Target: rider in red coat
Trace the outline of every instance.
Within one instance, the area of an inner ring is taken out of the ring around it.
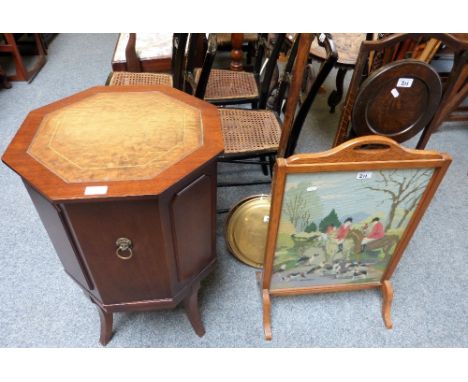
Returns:
[[[338,244],[338,253],[343,251],[343,245],[344,241],[348,234],[351,228],[351,226],[353,219],[349,216],[339,228],[336,235],[336,239]]]
[[[383,238],[385,234],[383,225],[378,217],[375,217],[372,221],[372,226],[369,233],[362,239],[361,246],[361,251],[365,251],[366,249],[367,244],[373,241]]]

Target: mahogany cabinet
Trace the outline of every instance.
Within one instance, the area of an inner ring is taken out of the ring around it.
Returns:
[[[177,90],[163,86],[129,87],[95,87],[31,112],[4,154],[3,161],[21,176],[67,274],[80,286],[98,308],[101,321],[100,343],[105,344],[111,339],[113,312],[173,308],[183,302],[188,317],[196,333],[202,337],[204,330],[197,304],[197,295],[201,280],[211,271],[216,260],[215,236],[216,208],[216,157],[223,149],[218,113],[215,107]]]

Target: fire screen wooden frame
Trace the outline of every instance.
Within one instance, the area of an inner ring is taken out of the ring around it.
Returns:
[[[270,217],[261,283],[264,333],[267,340],[272,339],[271,322],[271,296],[281,296],[380,288],[383,296],[382,316],[386,327],[392,329],[391,310],[393,291],[390,279],[406,247],[446,172],[451,160],[449,155],[439,152],[406,149],[387,137],[367,136],[354,139],[326,152],[311,154],[297,154],[286,159],[278,157],[273,179]]]

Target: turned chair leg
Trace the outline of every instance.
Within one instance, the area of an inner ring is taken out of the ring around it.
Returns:
[[[268,176],[269,174],[269,165],[265,164],[261,164],[261,167],[263,175]],[[261,155],[260,157],[260,161],[265,162],[267,161],[267,157],[265,155]]]
[[[96,306],[98,310],[100,318],[101,329],[100,330],[100,337],[99,341],[104,347],[109,342],[112,336],[113,318],[113,314],[105,311],[100,307],[96,304]]]
[[[347,72],[347,68],[339,68],[336,77],[336,90],[333,90],[330,95],[328,99],[328,104],[330,107],[330,113],[334,113],[335,111],[336,106],[341,102],[343,94],[344,80]]]
[[[199,284],[194,285],[191,292],[183,301],[184,308],[187,316],[196,334],[201,337],[205,334],[205,330],[201,318],[198,305],[198,293],[200,286],[200,282]]]
[[[273,175],[273,171],[276,159],[275,155],[269,155],[268,158],[269,162],[269,166],[270,176],[271,178]]]

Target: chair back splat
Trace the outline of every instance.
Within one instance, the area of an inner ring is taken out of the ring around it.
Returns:
[[[294,153],[301,130],[307,115],[322,85],[336,62],[338,57],[335,45],[329,34],[298,34],[293,44],[288,62],[286,66],[286,70],[293,67],[292,77],[287,101],[279,150],[278,157],[288,157]],[[310,46],[314,37],[319,38],[319,44],[326,49],[327,57],[301,105],[296,113],[300,90],[303,79],[303,75],[309,54]],[[278,98],[276,102],[281,105],[289,81],[285,79],[286,85],[281,89],[282,85],[281,83],[278,93]],[[285,76],[289,77],[288,72]]]
[[[213,65],[217,49],[217,43],[215,34],[209,34],[208,42],[203,64],[198,82],[195,86],[195,91],[194,95],[198,98],[203,99],[205,94],[211,69]],[[190,57],[194,60],[195,60],[195,57]]]
[[[278,91],[275,97],[271,109],[280,114],[289,84],[290,84],[293,67],[297,53],[299,41],[300,34],[296,34],[294,40],[292,47],[290,49],[288,59],[283,72],[279,81],[278,87]]]
[[[141,72],[143,71],[141,63],[137,55],[136,50],[136,33],[129,33],[129,38],[125,49],[126,67],[127,72]]]
[[[284,154],[286,158],[293,155],[296,148],[299,135],[308,113],[320,89],[336,62],[338,58],[336,47],[329,33],[324,34],[317,34],[316,37],[319,41],[319,45],[325,48],[327,56],[327,59],[322,64],[318,73],[298,111],[294,119],[288,141],[287,142]],[[293,49],[296,44],[294,42]]]
[[[173,87],[182,91],[184,82],[183,79],[185,53],[188,37],[188,33],[175,33],[173,36],[173,58],[172,63],[173,83]]]
[[[284,119],[277,157],[285,157],[286,151],[291,134],[294,119],[296,112],[297,105],[299,101],[300,91],[302,85],[303,75],[309,56],[310,47],[313,41],[314,35],[310,33],[304,33],[299,36],[299,44],[296,58],[292,74],[292,79],[288,95],[286,102]]]
[[[273,46],[267,63],[263,74],[263,78],[260,84],[260,95],[258,107],[260,109],[265,109],[267,104],[268,97],[270,92],[270,86],[277,63],[278,58],[284,42],[286,37],[286,33],[280,33],[277,37],[276,41]],[[265,48],[266,42],[263,42],[266,40],[267,36],[265,38],[264,34],[261,34],[259,44],[263,47],[262,51],[258,52],[255,66],[257,71],[253,71],[258,77],[260,81],[261,72],[260,74],[260,69],[257,68],[257,62],[260,67],[263,57],[263,51]]]

